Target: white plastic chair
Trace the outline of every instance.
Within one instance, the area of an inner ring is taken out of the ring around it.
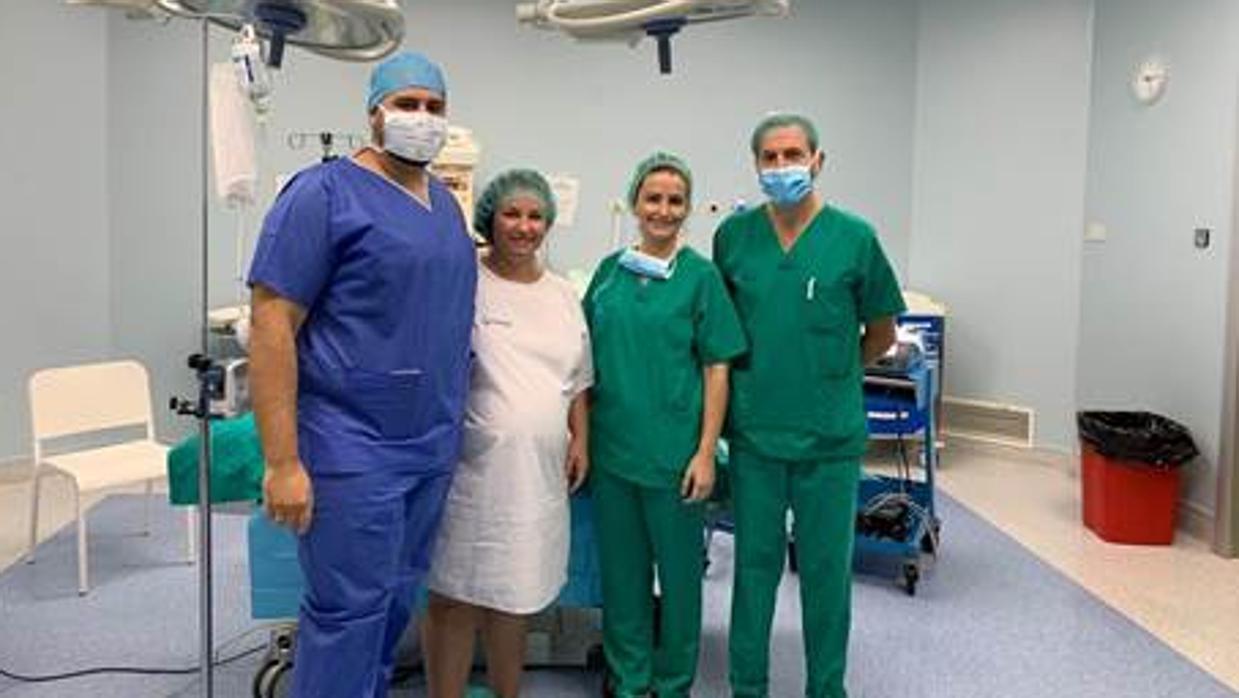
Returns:
[[[77,533],[79,595],[88,592],[86,527],[82,501],[84,493],[145,482],[146,496],[143,532],[150,534],[150,502],[154,481],[166,478],[167,447],[155,441],[148,374],[142,365],[134,361],[118,361],[41,370],[31,376],[28,386],[32,427],[34,460],[27,562],[33,562],[39,516],[40,480],[52,474],[69,478],[74,486]],[[89,448],[46,456],[43,449],[47,440],[136,425],[145,426],[145,437],[101,447]],[[187,510],[189,560],[194,560],[194,509],[190,506]]]

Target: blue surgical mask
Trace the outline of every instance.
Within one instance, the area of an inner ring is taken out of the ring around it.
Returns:
[[[812,175],[810,167],[806,165],[793,165],[787,167],[761,170],[759,180],[762,190],[776,206],[790,206],[799,203],[812,192]]]
[[[626,248],[621,254],[618,260],[620,266],[642,277],[664,280],[669,279],[674,271],[676,254],[669,259],[662,259],[642,252],[634,248]]]

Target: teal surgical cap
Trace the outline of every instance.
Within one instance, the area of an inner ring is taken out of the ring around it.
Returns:
[[[800,128],[807,138],[811,151],[816,152],[819,147],[819,136],[816,127],[807,117],[793,113],[775,113],[765,117],[754,130],[751,137],[751,149],[755,158],[759,155],[762,141],[770,130],[791,126]]]
[[[399,90],[413,87],[427,89],[445,98],[447,95],[444,77],[440,67],[423,54],[405,51],[390,57],[379,63],[371,72],[369,95],[367,101],[367,110],[373,110],[387,95]]]
[[[692,178],[691,171],[685,161],[676,155],[662,151],[658,151],[643,160],[636,166],[629,184],[628,199],[630,206],[635,206],[641,186],[647,176],[656,171],[671,171],[681,176],[685,183],[688,200],[691,206]]]
[[[473,220],[473,228],[487,241],[493,241],[493,218],[505,201],[516,195],[525,194],[531,195],[540,200],[543,214],[548,229],[553,225],[557,212],[555,199],[548,182],[540,173],[531,169],[510,169],[498,175],[490,181],[476,202]]]

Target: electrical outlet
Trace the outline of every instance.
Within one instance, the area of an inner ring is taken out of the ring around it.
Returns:
[[[1196,248],[1201,249],[1206,249],[1210,246],[1211,230],[1208,228],[1196,228],[1194,231],[1194,243]]]

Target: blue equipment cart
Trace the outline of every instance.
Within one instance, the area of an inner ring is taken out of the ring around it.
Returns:
[[[940,525],[935,506],[935,472],[937,465],[937,424],[935,404],[937,365],[930,359],[896,373],[867,374],[865,380],[865,402],[871,438],[897,438],[901,468],[897,475],[864,474],[859,484],[857,525],[854,559],[860,568],[873,558],[895,559],[899,564],[899,579],[908,595],[914,595],[923,572],[926,556],[937,554]],[[919,464],[924,473],[923,479],[914,478],[907,456],[905,438],[922,436]]]

